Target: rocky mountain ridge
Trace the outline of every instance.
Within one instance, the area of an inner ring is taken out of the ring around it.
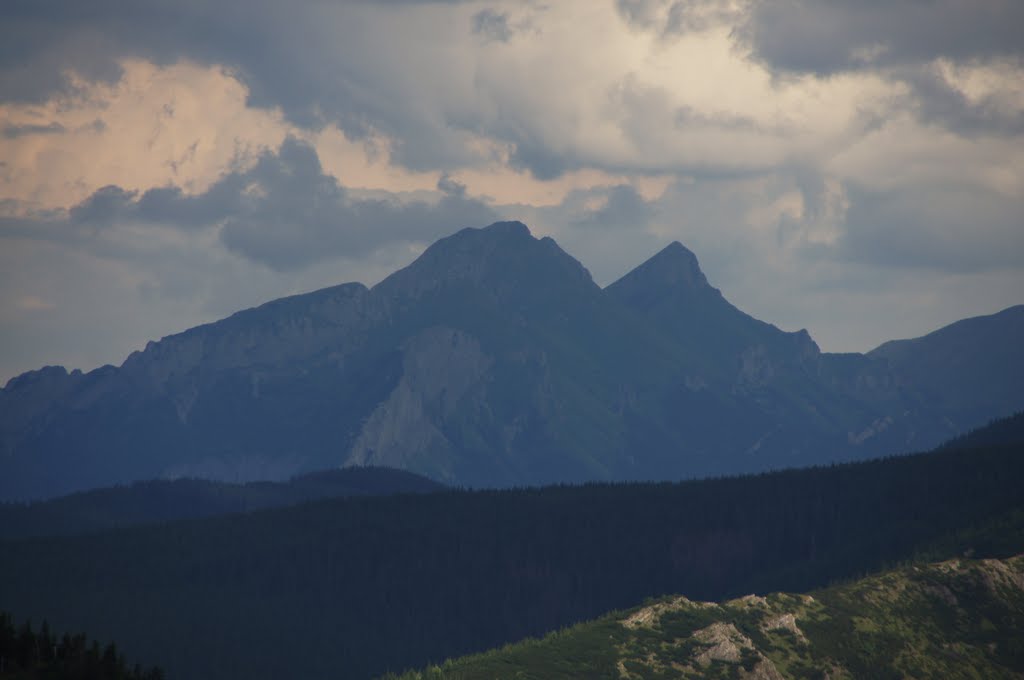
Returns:
[[[956,373],[942,382],[948,351],[929,364],[931,341],[924,337],[909,355],[882,347],[867,355],[822,353],[806,331],[787,333],[735,309],[706,279],[693,253],[675,242],[606,289],[596,286],[586,269],[549,238],[535,239],[521,222],[507,222],[459,232],[430,246],[416,261],[369,289],[355,282],[275,301],[149,344],[118,367],[105,367],[85,374],[52,366],[14,378],[0,393],[0,500],[45,497],[87,488],[155,477],[197,476],[234,481],[277,479],[334,466],[373,464],[405,468],[450,484],[489,486],[626,479],[669,479],[743,472],[926,449],[957,433],[1024,407],[1020,357],[1005,348],[1024,341],[1024,324],[995,319],[971,345],[971,322],[956,336],[969,346]],[[989,376],[993,384],[986,398],[963,396],[962,384],[974,374]],[[1012,363],[1008,370],[992,371],[986,363],[991,355]]]

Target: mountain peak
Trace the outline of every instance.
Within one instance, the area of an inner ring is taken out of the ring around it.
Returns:
[[[573,287],[596,288],[586,268],[563,250],[550,238],[536,239],[525,224],[519,221],[501,221],[482,228],[466,228],[431,245],[412,263],[375,286],[374,290],[386,296],[416,297],[454,282],[460,282],[512,290],[518,288],[568,285]]]
[[[701,269],[695,254],[677,241],[673,241],[656,254],[611,285],[608,289],[632,289],[641,288],[649,290],[683,290],[694,291],[713,290]]]
[[[684,283],[695,288],[709,287],[708,282],[699,265],[696,255],[678,241],[673,241],[648,261],[646,265],[657,268],[656,271],[667,278],[669,283]]]
[[[526,224],[516,220],[511,221],[499,221],[478,230],[484,233],[518,236],[533,236]]]

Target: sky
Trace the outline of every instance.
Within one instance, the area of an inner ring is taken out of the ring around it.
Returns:
[[[919,336],[951,322],[1024,303],[1024,3],[1016,0],[685,0],[432,1],[404,0],[8,0],[0,6],[0,385],[21,372],[53,364],[86,370],[123,359],[153,340],[278,297],[350,281],[371,285],[411,261],[436,238],[501,219],[521,219],[536,236],[551,236],[606,286],[675,239],[695,251],[710,282],[740,309],[787,330],[807,328],[824,351],[867,351],[888,339]]]

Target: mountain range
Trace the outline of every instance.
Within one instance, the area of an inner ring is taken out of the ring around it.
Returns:
[[[925,449],[978,425],[1024,408],[1024,305],[958,323],[919,339],[887,343],[867,354],[823,354],[806,331],[786,332],[737,310],[708,282],[692,252],[675,242],[603,290],[583,266],[549,238],[536,239],[521,222],[501,222],[482,229],[466,229],[432,244],[418,259],[371,288],[351,283],[274,301],[148,344],[118,367],[107,366],[85,373],[51,366],[13,378],[0,392],[0,500],[36,499],[139,479],[193,477],[235,481],[274,480],[332,467],[373,465],[406,469],[450,485],[487,487],[601,480],[681,479],[831,462]]]

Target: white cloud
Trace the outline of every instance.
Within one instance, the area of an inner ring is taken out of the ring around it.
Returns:
[[[101,186],[112,184],[136,190],[172,184],[190,191],[202,191],[233,162],[245,161],[263,148],[277,146],[290,129],[277,112],[247,108],[245,87],[221,69],[180,63],[161,68],[135,59],[122,62],[123,77],[115,83],[80,84],[75,94],[59,96],[39,105],[7,104],[0,107],[0,119],[15,125],[40,120],[63,127],[64,133],[0,139],[0,155],[8,163],[0,174],[0,197],[13,198],[43,208],[64,207],[76,203]]]

